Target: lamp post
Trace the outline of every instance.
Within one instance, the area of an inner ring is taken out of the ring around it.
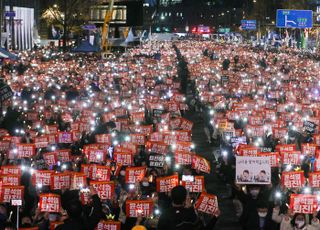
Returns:
[[[14,22],[15,24],[14,17],[10,17],[11,31],[11,46],[14,51],[16,47],[15,46],[15,29]],[[14,5],[13,1],[9,1],[11,2],[10,7],[10,11],[13,12],[13,3]]]
[[[68,21],[67,16],[67,0],[64,0],[64,19],[63,26],[64,30],[63,37],[63,51],[66,52],[67,50],[67,19]]]

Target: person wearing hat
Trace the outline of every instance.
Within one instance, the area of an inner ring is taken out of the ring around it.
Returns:
[[[140,225],[137,225],[133,227],[132,230],[147,230],[144,226]]]

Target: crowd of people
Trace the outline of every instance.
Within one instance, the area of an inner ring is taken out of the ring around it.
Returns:
[[[178,49],[170,42],[152,42],[105,60],[93,55],[85,55],[63,54],[51,48],[45,48],[30,52],[22,52],[18,61],[3,61],[1,89],[11,87],[12,93],[1,95],[2,100],[1,137],[0,143],[1,157],[0,229],[188,229],[212,229],[219,214],[216,197],[210,194],[205,194],[204,174],[210,173],[210,162],[195,153],[195,147],[192,141],[192,122],[184,117],[189,108],[184,92],[187,86],[187,74],[186,65]],[[198,204],[202,211],[195,211],[194,206],[201,194],[205,200],[211,195],[213,210],[206,211],[206,205]]]
[[[299,54],[288,49],[275,52],[259,49],[245,45],[223,44],[218,44],[210,42],[196,42],[191,41],[177,45],[182,54],[186,59],[190,73],[190,79],[195,86],[198,96],[195,100],[201,102],[197,109],[203,113],[203,117],[207,125],[205,129],[208,144],[219,146],[221,155],[219,160],[218,173],[232,189],[232,197],[239,222],[243,229],[319,229],[319,212],[318,203],[320,199],[318,178],[319,172],[319,83],[319,64],[316,58]],[[270,172],[265,169],[260,159],[269,158]]]
[[[219,204],[220,194],[211,194],[207,192],[205,179],[216,173],[230,188],[233,202],[240,225],[246,230],[287,229],[320,229],[318,202],[320,198],[320,161],[318,149],[320,145],[319,120],[319,65],[316,59],[310,56],[296,55],[286,49],[274,52],[254,48],[246,44],[223,43],[189,39],[175,42],[150,42],[105,60],[93,55],[64,54],[49,48],[21,53],[19,61],[3,61],[0,91],[9,86],[13,92],[11,96],[1,94],[2,104],[0,137],[1,165],[0,186],[0,229],[116,229],[213,229],[220,215]],[[220,150],[216,162],[211,162],[202,155],[197,153],[199,147],[192,141],[193,120],[187,119],[193,112],[205,125],[204,132],[207,145]]]

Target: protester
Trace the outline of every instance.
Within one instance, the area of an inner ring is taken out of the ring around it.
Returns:
[[[166,210],[161,214],[158,225],[158,230],[167,229],[194,229],[197,224],[198,218],[192,206],[191,202],[190,197],[188,197],[186,189],[182,186],[176,186],[171,191],[172,206],[170,209]]]
[[[206,181],[216,172],[218,179],[226,183],[229,195],[236,207],[239,225],[244,229],[319,229],[317,216],[320,180],[319,153],[320,140],[319,129],[319,66],[314,56],[299,54],[295,49],[265,50],[245,44],[187,39],[174,42],[149,42],[106,60],[90,55],[63,54],[49,47],[22,53],[18,62],[4,61],[2,87],[10,86],[12,92],[3,96],[1,125],[0,134],[1,168],[0,225],[2,229],[16,226],[17,209],[14,205],[22,201],[19,208],[19,227],[37,227],[41,229],[121,229],[212,229],[219,224],[219,200],[222,194],[211,194],[207,192]],[[198,145],[194,143],[193,120],[200,123],[204,139],[200,144],[214,150],[215,165],[198,152]]]
[[[215,225],[219,213],[216,195],[205,193],[204,174],[210,173],[210,162],[196,153],[192,137],[193,122],[184,117],[190,106],[185,96],[190,82],[187,64],[177,47],[171,42],[151,42],[135,48],[106,60],[90,55],[63,54],[51,47],[20,54],[20,61],[16,62],[4,61],[3,76],[3,86],[11,88],[13,96],[9,92],[2,104],[2,114],[0,135],[1,167],[1,198],[0,219],[1,229],[17,226],[17,210],[13,203],[23,201],[19,208],[19,227],[35,227],[42,230],[53,229],[155,229],[162,224],[159,219],[171,205],[171,198],[175,208],[182,211],[195,229],[205,225],[208,229]],[[188,208],[183,208],[181,199],[186,199],[185,195],[170,190],[180,184],[184,185],[179,187],[186,193],[184,186],[188,189]],[[206,205],[206,198],[211,198],[215,202]],[[183,180],[184,176],[192,176],[193,181]]]

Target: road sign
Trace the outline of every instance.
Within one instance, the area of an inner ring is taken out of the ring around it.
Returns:
[[[89,24],[82,26],[82,29],[85,30],[93,30],[97,29],[96,25],[92,24]]]
[[[5,17],[11,17],[12,18],[16,16],[16,12],[14,11],[6,11],[5,13]]]
[[[244,30],[256,30],[257,26],[256,20],[241,20],[241,28]]]
[[[230,28],[219,28],[218,31],[218,33],[229,33],[231,31]]]
[[[277,20],[276,26],[280,28],[301,28],[299,29],[308,28],[312,28],[313,26],[313,11],[311,10],[288,10],[278,9],[277,12]]]

